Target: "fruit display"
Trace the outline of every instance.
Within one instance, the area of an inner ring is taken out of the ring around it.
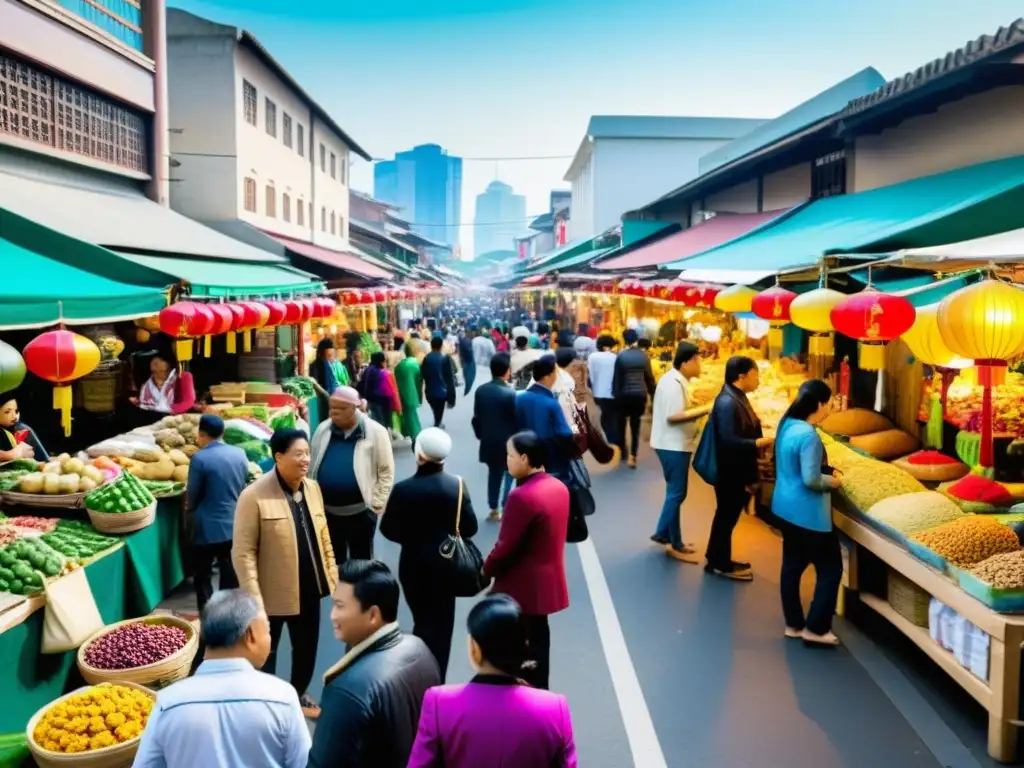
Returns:
[[[912,539],[930,549],[952,564],[959,567],[969,567],[997,554],[1020,551],[1019,539],[1012,529],[985,515],[968,515],[957,520],[914,534]]]
[[[84,657],[87,664],[98,669],[109,670],[134,669],[159,662],[184,648],[189,638],[184,629],[176,626],[139,621],[124,624],[94,640],[84,651]]]
[[[996,554],[974,565],[970,570],[973,575],[982,581],[998,589],[1009,589],[1024,590],[1024,549],[1019,551]]]
[[[153,496],[132,473],[126,472],[113,481],[102,486],[87,494],[84,498],[85,507],[93,512],[110,513],[124,513],[133,512],[144,508],[155,502]]]
[[[48,708],[35,724],[31,734],[36,746],[46,751],[69,754],[86,752],[125,743],[141,736],[153,707],[154,695],[141,689],[115,684],[100,684],[80,693],[73,694],[58,701]]]
[[[1011,373],[1007,374],[1006,383],[992,389],[993,433],[1015,437],[1024,437],[1024,375]],[[971,432],[980,433],[983,395],[983,387],[958,382],[949,387],[946,406],[946,420],[964,430]]]
[[[83,460],[64,453],[48,462],[38,462],[35,471],[28,472],[17,477],[17,483],[8,489],[27,494],[65,495],[88,492],[101,485],[120,471],[114,465],[105,459]]]
[[[904,535],[911,535],[962,518],[966,514],[953,502],[942,494],[934,491],[921,491],[880,500],[867,511],[869,517]]]
[[[19,538],[0,549],[0,592],[8,592],[20,595],[26,595],[42,591],[45,577],[58,577],[66,565],[60,555],[39,539],[29,538]]]
[[[71,561],[83,565],[93,557],[117,544],[120,540],[99,533],[89,524],[77,521],[62,521],[55,531],[42,535],[42,541],[52,549]]]
[[[923,484],[901,469],[893,465],[864,455],[843,444],[826,434],[820,433],[826,451],[828,464],[842,473],[842,485],[839,492],[860,511],[867,511],[880,501],[896,496],[925,491]]]

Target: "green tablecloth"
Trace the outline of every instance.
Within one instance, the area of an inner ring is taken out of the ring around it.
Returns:
[[[124,546],[88,565],[85,572],[102,618],[107,623],[149,614],[184,578],[180,552],[181,505],[179,498],[159,501],[156,522],[147,528],[124,537]],[[0,702],[0,734],[23,730],[32,714],[46,703],[83,684],[75,662],[75,652],[51,655],[40,654],[44,609],[35,612],[24,622],[0,634]]]

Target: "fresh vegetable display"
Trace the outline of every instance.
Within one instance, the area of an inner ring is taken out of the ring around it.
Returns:
[[[33,529],[44,533],[48,533],[56,529],[59,521],[55,518],[45,518],[36,516],[24,515],[8,518],[5,522],[6,525],[22,528]]]
[[[137,451],[132,458],[122,456],[113,459],[130,474],[143,479],[157,481],[172,481],[184,483],[187,479],[190,457],[186,454],[184,449],[174,448],[166,451],[158,447],[154,447]]]
[[[113,481],[102,486],[87,494],[84,498],[84,502],[87,509],[97,512],[106,513],[124,513],[133,512],[144,508],[155,502],[153,496],[132,473],[126,472]]]
[[[17,477],[17,484],[6,489],[28,494],[73,494],[91,491],[116,475],[119,471],[116,466],[106,460],[97,459],[87,462],[66,454],[62,454],[49,462],[33,462],[35,466],[34,471],[25,473]]]
[[[8,592],[20,595],[27,595],[43,590],[43,577],[55,577],[60,575],[64,567],[61,557],[47,545],[38,539],[29,539],[21,538],[0,549],[0,592]]]
[[[317,394],[311,378],[303,376],[296,376],[282,380],[281,385],[284,392],[294,397],[302,403],[312,398]]]
[[[100,637],[90,644],[85,651],[85,662],[96,669],[112,670],[132,669],[156,663],[180,651],[190,639],[184,629],[174,626],[140,621],[123,625]]]
[[[174,481],[163,481],[144,479],[140,479],[143,486],[155,497],[171,496],[181,494],[185,488],[184,482]]]
[[[78,563],[83,564],[91,558],[117,544],[119,540],[99,533],[88,524],[75,521],[63,521],[53,533],[43,534],[42,539],[45,544],[68,559]]]
[[[263,471],[259,465],[253,461],[249,461],[248,465],[247,484],[250,484],[263,475]]]
[[[17,531],[13,528],[7,525],[0,525],[0,547],[3,547],[15,541],[18,537]]]
[[[35,725],[32,734],[33,741],[44,750],[68,754],[85,752],[119,744],[141,736],[152,710],[154,699],[152,695],[136,689],[114,684],[102,684],[66,698],[50,707]]]
[[[18,486],[21,477],[29,473],[30,470],[19,469],[8,470],[0,471],[0,491],[11,490]],[[30,471],[36,471],[34,469]]]

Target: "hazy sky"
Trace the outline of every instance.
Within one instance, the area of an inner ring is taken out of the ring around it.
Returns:
[[[774,117],[864,67],[875,66],[887,79],[898,76],[1022,15],[1016,0],[862,0],[841,5],[813,0],[715,0],[698,3],[687,0],[313,0],[170,0],[170,4],[252,32],[353,138],[378,159],[420,143],[436,143],[465,158],[560,156],[553,160],[464,162],[462,252],[472,254],[474,199],[496,176],[527,197],[528,215],[546,211],[550,189],[568,186],[562,178],[593,114]],[[372,166],[361,159],[352,162],[354,187],[372,193]]]

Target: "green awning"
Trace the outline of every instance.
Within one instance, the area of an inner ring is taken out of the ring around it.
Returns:
[[[563,263],[581,254],[595,250],[595,238],[591,238],[564,245],[548,253],[542,255],[541,259],[533,264],[526,266],[521,274],[526,276],[546,273],[562,267]]]
[[[155,271],[171,282],[183,281],[189,284],[189,291],[192,296],[225,298],[266,295],[319,292],[323,290],[323,283],[315,276],[290,266],[236,261],[217,261],[117,252],[121,258],[139,266]]]
[[[167,303],[163,287],[140,287],[117,282],[57,261],[4,239],[0,239],[0,261],[4,266],[4,279],[0,285],[0,329],[46,327],[62,320],[69,325],[86,324],[131,319],[159,312]]]
[[[663,266],[664,270],[737,269],[776,272],[816,265],[825,256],[837,254],[870,254],[963,241],[1020,227],[1020,212],[1024,206],[1024,156],[1017,156],[916,179],[873,190],[815,200],[743,236],[705,252]]]
[[[556,264],[544,264],[527,270],[519,277],[528,277],[546,274],[556,270],[563,270],[574,267],[579,267],[587,264],[609,252],[611,248],[598,248],[577,253],[569,257],[562,256]]]

